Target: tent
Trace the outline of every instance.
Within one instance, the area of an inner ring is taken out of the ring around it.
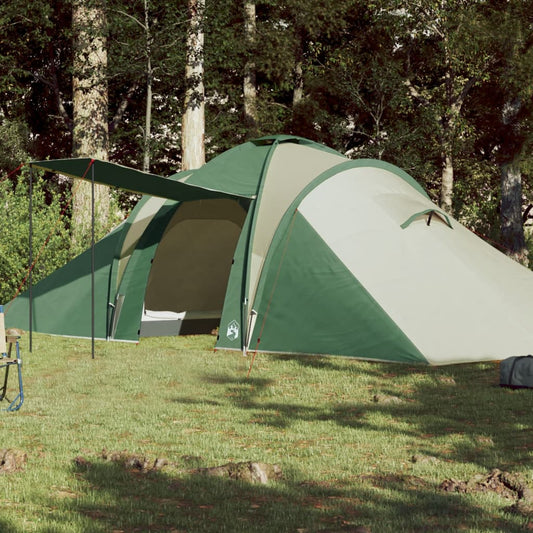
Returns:
[[[351,160],[324,146],[299,137],[275,136],[247,142],[216,157],[201,168],[164,178],[104,162],[85,159],[33,162],[34,166],[81,178],[91,166],[94,180],[145,194],[127,220],[95,245],[95,336],[102,339],[137,341],[141,336],[204,332],[220,326],[216,348],[300,354],[322,354],[411,363],[447,364],[498,359],[529,353],[533,347],[533,273],[491,247],[434,204],[414,179],[395,166],[376,160]],[[91,337],[90,250],[37,284],[32,290],[33,329],[41,333]],[[28,293],[24,293],[8,304],[7,325],[28,328]]]

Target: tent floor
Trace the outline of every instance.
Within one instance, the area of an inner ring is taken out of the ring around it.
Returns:
[[[220,313],[205,313],[203,317],[201,313],[190,313],[184,312],[180,313],[153,311],[145,311],[141,324],[140,337],[171,336],[201,334],[209,334],[219,326],[220,320]]]

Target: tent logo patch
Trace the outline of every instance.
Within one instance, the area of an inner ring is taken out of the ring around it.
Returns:
[[[226,336],[232,341],[236,340],[239,334],[239,325],[237,321],[233,320],[228,324]]]

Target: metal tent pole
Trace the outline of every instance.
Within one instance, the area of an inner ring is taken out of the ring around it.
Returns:
[[[33,168],[30,164],[29,183],[29,236],[28,259],[28,267],[29,271],[28,282],[29,308],[29,352],[32,353],[32,342],[33,320],[33,309],[32,288],[33,244]]]
[[[95,359],[95,190],[94,161],[91,170],[91,321],[92,359]]]

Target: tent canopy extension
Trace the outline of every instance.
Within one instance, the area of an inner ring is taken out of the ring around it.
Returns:
[[[274,136],[247,142],[216,157],[201,168],[163,178],[109,163],[85,159],[33,162],[35,166],[81,178],[112,185],[145,194],[128,219],[95,245],[95,331],[98,338],[135,341],[142,336],[208,331],[219,325],[217,348],[302,354],[342,355],[366,359],[443,364],[501,359],[530,352],[533,345],[533,308],[528,301],[533,290],[533,273],[492,248],[435,205],[415,180],[398,168],[377,160],[351,160],[322,145],[298,137]],[[90,249],[33,287],[33,328],[42,333],[91,337]],[[28,293],[23,293],[11,303],[5,318],[9,326],[28,327]]]

